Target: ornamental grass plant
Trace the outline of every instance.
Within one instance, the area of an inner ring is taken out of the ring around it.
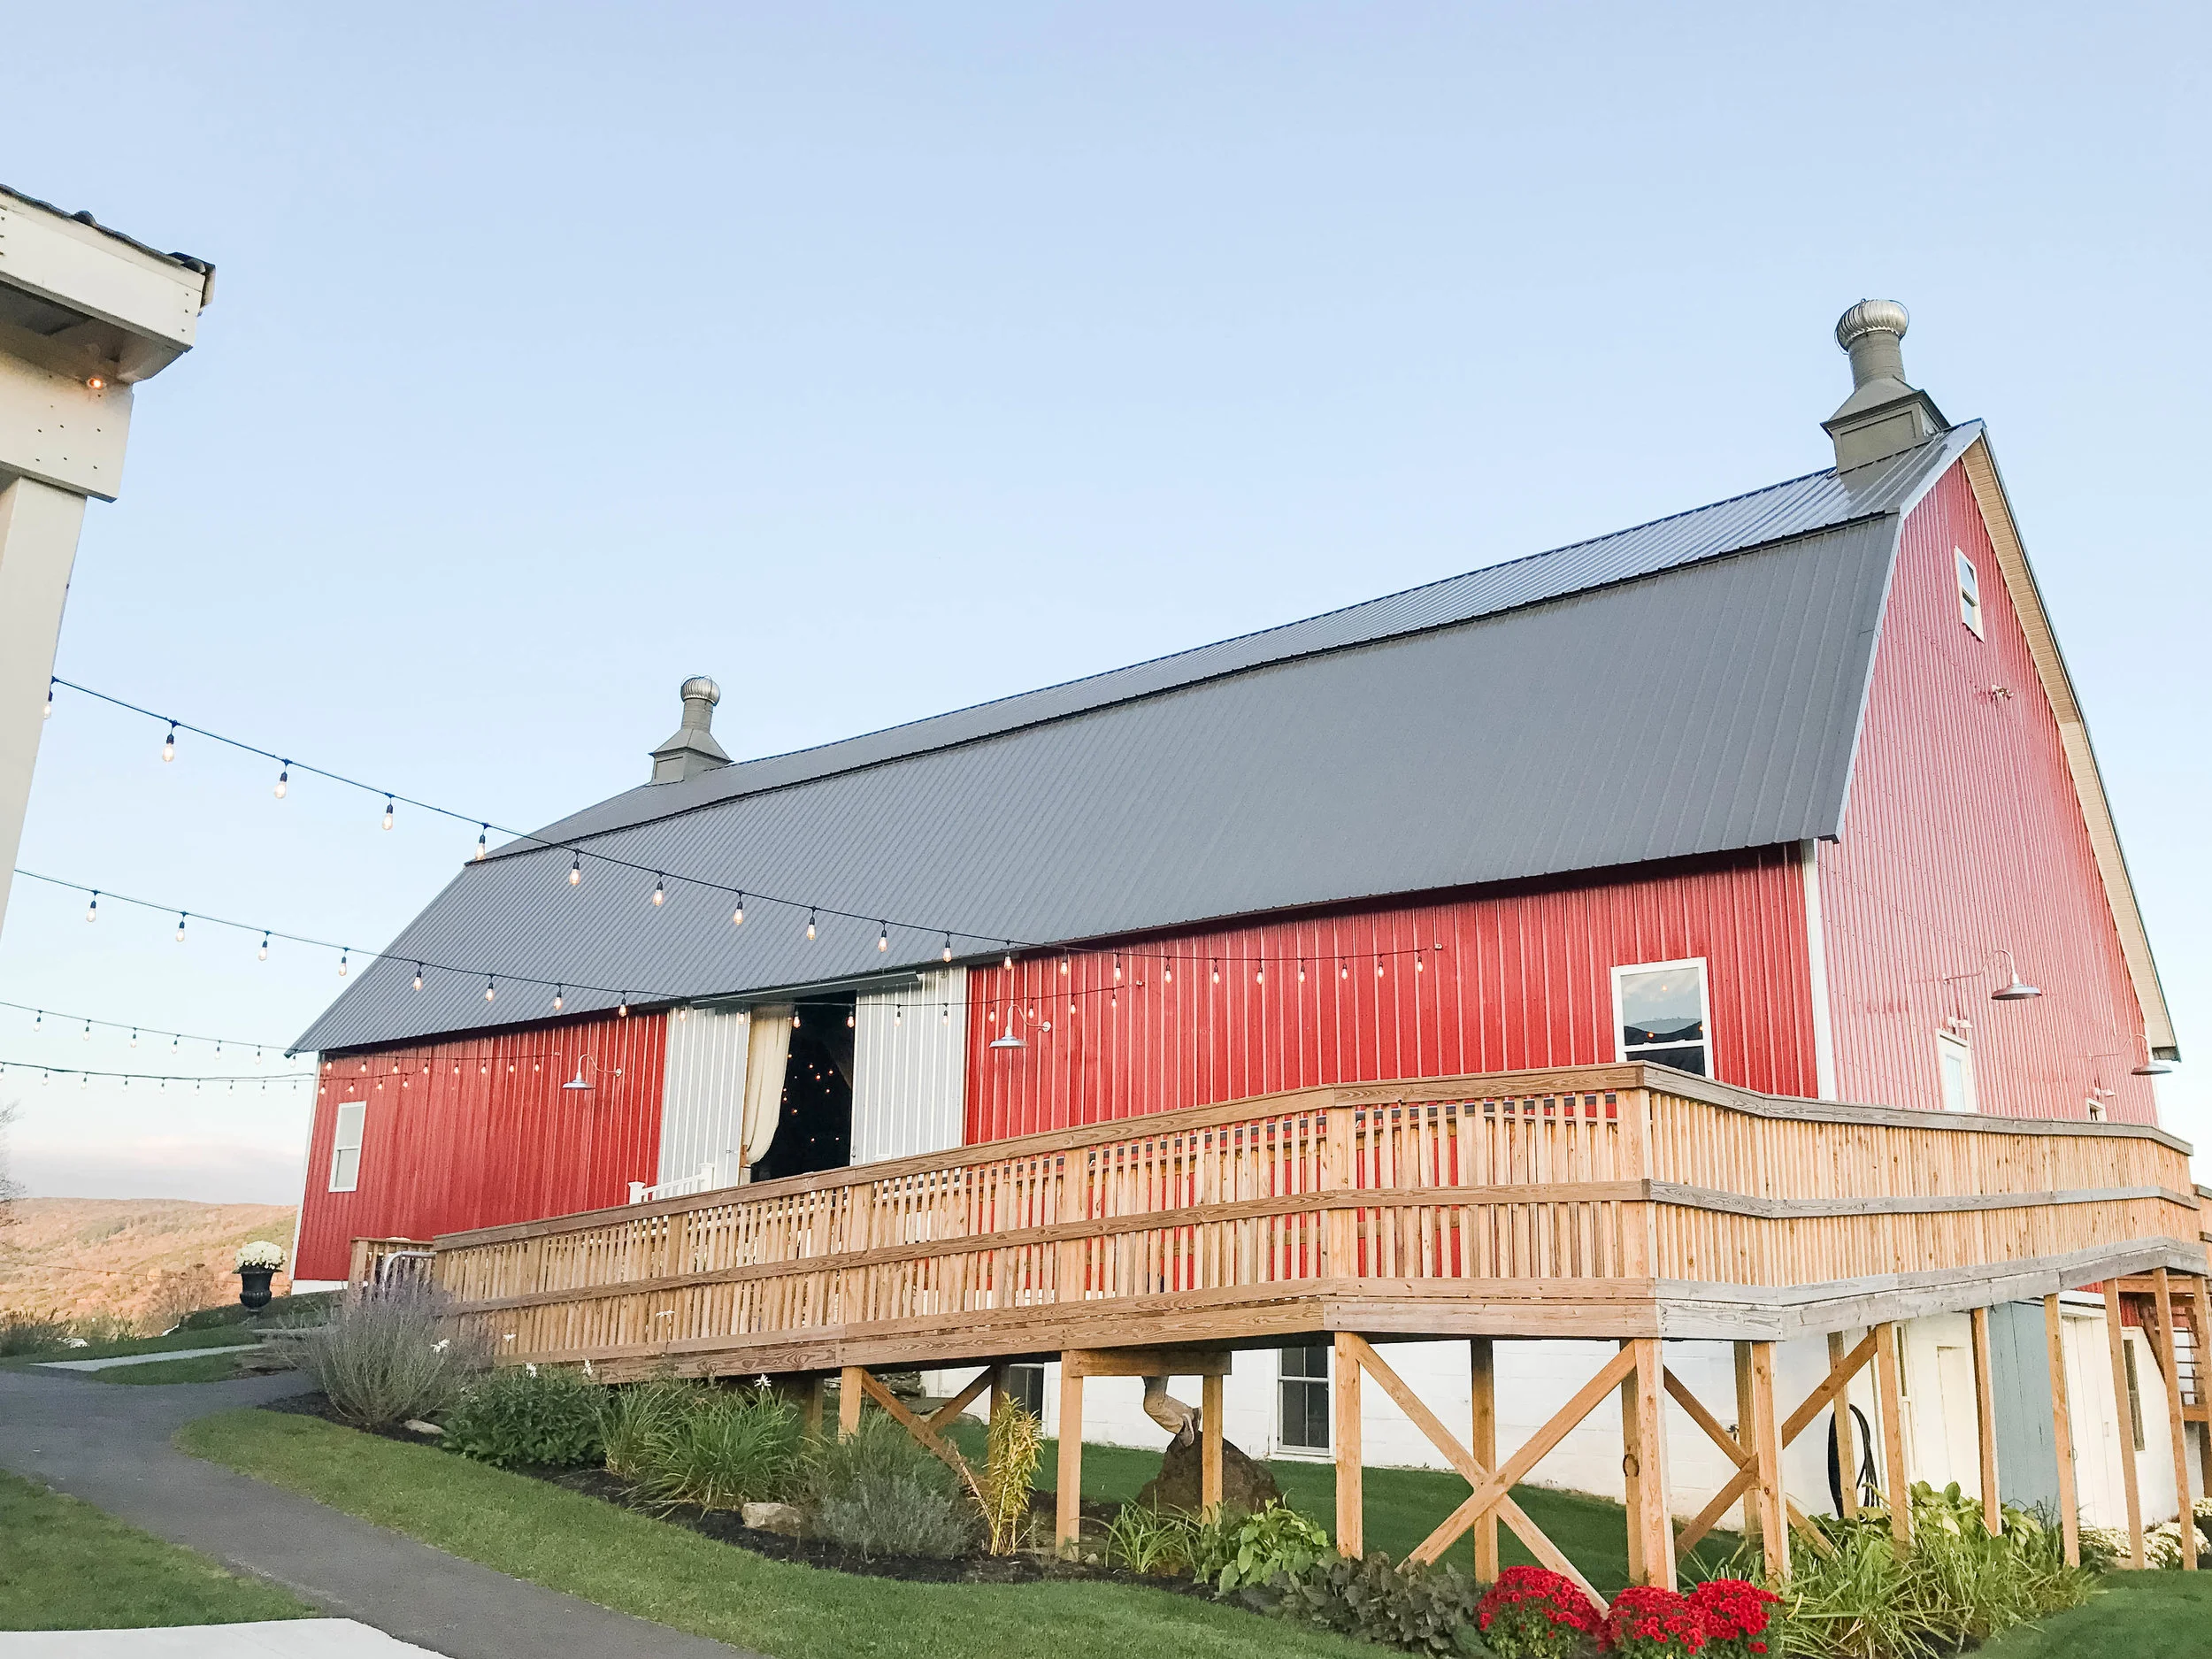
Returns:
[[[638,1446],[625,1448],[630,1467],[625,1471],[641,1497],[664,1508],[689,1503],[709,1510],[740,1510],[746,1503],[786,1501],[801,1483],[806,1447],[798,1409],[765,1386],[731,1390],[703,1386],[680,1397],[680,1409],[668,1412]]]
[[[979,1509],[956,1475],[888,1417],[870,1411],[851,1435],[818,1444],[810,1461],[805,1499],[814,1532],[866,1556],[899,1555],[950,1558],[973,1548],[979,1530]]]
[[[1123,1504],[1106,1531],[1105,1552],[1108,1561],[1130,1571],[1150,1576],[1181,1578],[1191,1576],[1198,1551],[1199,1519],[1182,1510],[1133,1502]]]
[[[398,1280],[383,1286],[355,1289],[335,1304],[328,1323],[302,1329],[285,1339],[295,1346],[298,1364],[319,1384],[338,1417],[360,1427],[378,1429],[413,1418],[434,1417],[454,1402],[468,1383],[489,1366],[488,1340],[450,1317],[448,1300],[433,1287]]]
[[[999,1399],[987,1432],[985,1463],[980,1476],[974,1480],[975,1496],[982,1511],[990,1552],[996,1556],[1009,1555],[1020,1546],[1030,1512],[1031,1497],[1041,1454],[1042,1427],[1038,1419],[1010,1396]]]

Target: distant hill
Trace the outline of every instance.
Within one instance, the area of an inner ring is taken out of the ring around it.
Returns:
[[[294,1240],[296,1209],[291,1205],[214,1204],[164,1199],[140,1200],[24,1198],[8,1206],[14,1224],[0,1227],[0,1312],[120,1317],[141,1328],[165,1329],[186,1311],[234,1301],[239,1283],[232,1272],[237,1247],[252,1240],[272,1240],[289,1253]],[[288,1274],[279,1273],[273,1286],[280,1295],[288,1288]]]

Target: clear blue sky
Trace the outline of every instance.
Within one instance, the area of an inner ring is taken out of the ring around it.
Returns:
[[[2208,27],[2201,9],[1124,5],[1087,7],[384,7],[350,16],[232,6],[15,8],[0,66],[0,180],[220,267],[198,350],[142,391],[122,500],[89,514],[59,657],[64,675],[495,819],[533,825],[641,780],[688,672],[721,680],[720,736],[741,756],[804,745],[1239,633],[1667,513],[1824,465],[1820,420],[1848,388],[1829,326],[1866,294],[1909,304],[1908,368],[1953,418],[1985,417],[2089,716],[2192,1070],[2162,1089],[2170,1124],[2212,1133],[2212,887],[2205,868],[2212,597],[2200,503],[2207,445]],[[157,730],[65,698],[48,731],[22,859],[31,869],[373,948],[442,884],[474,835],[409,813],[383,835],[373,802],[304,781],[276,803],[266,768],[191,745],[164,767]],[[340,987],[328,956],[202,930],[179,947],[162,920],[19,884],[0,947],[0,998],[283,1042]],[[19,1086],[18,1171],[46,1193],[295,1197],[304,1097]],[[119,1037],[47,1036],[0,1010],[0,1058],[159,1069]]]

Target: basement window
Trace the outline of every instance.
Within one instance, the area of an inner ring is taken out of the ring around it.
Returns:
[[[1978,1110],[1971,1051],[1968,1044],[1947,1033],[1939,1033],[1936,1036],[1941,1106],[1946,1112],[1972,1113]]]
[[[1614,968],[1613,990],[1617,1029],[1620,1034],[1618,1059],[1661,1064],[1701,1076],[1710,1076],[1706,963],[1702,958]]]
[[[1961,620],[1978,638],[1985,637],[1978,573],[1974,563],[1962,550],[1954,549],[1957,577]]]
[[[1325,1344],[1289,1348],[1280,1351],[1279,1376],[1279,1447],[1282,1451],[1325,1454],[1330,1450],[1331,1413],[1329,1372],[1331,1348]]]
[[[1041,1425],[1045,1421],[1046,1368],[1042,1364],[1021,1363],[1007,1366],[1005,1373],[1006,1394]]]
[[[347,1100],[337,1106],[328,1189],[333,1192],[350,1192],[357,1189],[360,1152],[363,1141],[365,1102]]]

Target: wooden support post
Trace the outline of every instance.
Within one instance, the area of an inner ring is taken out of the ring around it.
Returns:
[[[1658,1338],[1634,1338],[1634,1378],[1638,1402],[1635,1449],[1637,1504],[1631,1521],[1632,1534],[1638,1536],[1644,1582],[1671,1589],[1676,1586],[1675,1550],[1665,1468],[1665,1439],[1663,1408],[1663,1367],[1662,1343]],[[1771,1535],[1782,1539],[1778,1520]]]
[[[2069,1388],[2063,1347],[2062,1320],[2059,1296],[2054,1293],[2043,1298],[2049,1379],[2053,1401],[2053,1428],[2058,1485],[2058,1503],[2066,1561],[2074,1567],[2080,1564],[2078,1510]]]
[[[1056,1547],[1063,1553],[1072,1552],[1079,1539],[1084,1378],[1071,1354],[1063,1354],[1060,1375],[1056,1504]]]
[[[1634,1341],[1624,1338],[1619,1344],[1621,1354],[1630,1363],[1618,1386],[1622,1438],[1622,1463],[1628,1577],[1631,1583],[1647,1583],[1641,1526],[1641,1462],[1637,1454],[1640,1437],[1641,1391],[1634,1360]]]
[[[2120,1289],[2116,1280],[2107,1280],[2103,1289],[2108,1353],[2115,1405],[2130,1549],[2129,1565],[2134,1570],[2143,1570],[2147,1563],[2138,1472],[2138,1460],[2126,1377],[2125,1340],[2121,1313]]]
[[[819,1439],[822,1433],[825,1412],[826,1379],[818,1372],[804,1381],[803,1401],[803,1431],[810,1438]]]
[[[2194,1571],[2198,1564],[2197,1536],[2190,1498],[2187,1443],[2169,1271],[2161,1265],[2153,1273],[2159,1326],[2158,1341],[2162,1355],[2171,1455],[2178,1503],[2180,1554],[2183,1570]]]
[[[1977,1400],[1978,1440],[1981,1502],[1985,1529],[1992,1536],[2001,1534],[2002,1526],[1994,1410],[1993,1374],[1989,1333],[1989,1309],[1977,1308],[1970,1310],[1972,1359]]]
[[[1335,1340],[1332,1390],[1335,1473],[1335,1543],[1340,1555],[1355,1560],[1363,1557],[1363,1487],[1362,1458],[1361,1367],[1356,1350],[1341,1333]]]
[[[2194,1311],[2194,1371],[2197,1402],[2200,1407],[2212,1406],[2212,1388],[2207,1386],[2212,1379],[2212,1297],[2203,1276],[2191,1275],[2189,1280]],[[2212,1496],[2212,1416],[2199,1423],[2200,1437],[2200,1484],[2206,1495]]]
[[[840,1440],[853,1434],[859,1426],[862,1406],[865,1393],[864,1367],[846,1366],[841,1371],[839,1433]]]
[[[1471,1338],[1470,1347],[1471,1405],[1470,1453],[1486,1471],[1497,1467],[1497,1436],[1494,1339],[1487,1337]],[[1500,1570],[1498,1518],[1494,1510],[1476,1519],[1473,1527],[1473,1567],[1476,1582],[1485,1585],[1494,1583]]]
[[[1858,1457],[1847,1386],[1835,1399],[1832,1409],[1841,1517],[1855,1519],[1858,1509]],[[1827,1342],[1832,1370],[1842,1362],[1847,1349],[1841,1332],[1829,1333]]]
[[[1222,1502],[1224,1494],[1223,1417],[1224,1378],[1215,1373],[1202,1378],[1201,1437],[1201,1512],[1210,1512]]]
[[[1755,1451],[1752,1342],[1740,1340],[1732,1342],[1736,1404],[1736,1438],[1740,1447]],[[1744,1494],[1740,1524],[1741,1537],[1748,1543],[1760,1538],[1763,1476],[1761,1482],[1754,1484]]]
[[[1878,1392],[1885,1457],[1884,1485],[1893,1540],[1901,1555],[1910,1548],[1912,1540],[1912,1523],[1903,1427],[1899,1331],[1894,1324],[1886,1322],[1875,1326]]]
[[[1774,1400],[1774,1344],[1768,1340],[1739,1345],[1749,1348],[1750,1415],[1738,1433],[1754,1457],[1756,1472],[1755,1507],[1765,1570],[1770,1584],[1787,1579],[1790,1571],[1789,1540],[1785,1516],[1779,1427]]]

